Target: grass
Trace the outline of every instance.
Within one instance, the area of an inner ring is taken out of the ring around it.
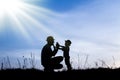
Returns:
[[[98,63],[97,62],[95,63],[96,67],[97,68],[91,68],[81,69],[79,66],[81,65],[78,65],[78,69],[74,69],[70,71],[66,71],[64,68],[62,71],[50,72],[44,72],[43,70],[37,69],[35,68],[36,64],[34,55],[31,52],[31,58],[28,59],[23,56],[23,63],[18,59],[17,58],[17,63],[19,67],[20,68],[12,68],[12,65],[10,61],[9,57],[3,58],[3,61],[1,61],[0,79],[1,78],[3,77],[4,79],[10,77],[8,78],[13,78],[17,79],[22,78],[22,79],[26,78],[35,79],[41,79],[45,80],[47,79],[51,80],[55,79],[55,80],[59,79],[63,80],[68,79],[81,80],[79,79],[86,80],[84,79],[89,80],[87,79],[93,80],[93,79],[95,80],[108,78],[106,79],[114,79],[114,80],[119,78],[120,70],[120,68],[114,68],[114,69],[106,64],[105,61],[101,60],[99,60],[102,64],[101,63],[102,67],[99,67]],[[83,64],[84,68],[88,62],[88,56],[86,56],[84,66]],[[31,68],[27,68],[27,63],[28,65],[27,61],[28,62],[31,64]]]
[[[62,80],[69,79],[76,79],[74,80],[79,79],[77,80],[84,79],[82,80],[89,79],[93,79],[91,80],[96,79],[94,80],[101,79],[106,79],[104,78],[110,79],[108,78],[112,79],[113,78],[115,80],[117,77],[117,79],[119,78],[120,68],[113,69],[107,68],[93,68],[89,69],[78,69],[69,71],[65,71],[51,72],[45,72],[41,70],[35,69],[11,69],[1,70],[0,73],[0,77],[4,76],[17,79],[20,78],[29,78],[42,79],[46,80],[47,79],[52,79],[50,80],[55,79],[55,80],[58,79],[64,79]]]

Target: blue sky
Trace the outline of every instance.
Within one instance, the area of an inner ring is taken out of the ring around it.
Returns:
[[[74,8],[79,5],[83,5],[88,3],[94,0],[89,1],[91,0],[49,0],[48,4],[48,8],[49,8],[57,12],[66,12]]]
[[[42,6],[47,8],[50,9],[51,9],[57,12],[65,12],[72,9],[73,8],[77,6],[82,5],[88,4],[93,1],[95,0],[45,0],[41,2],[43,3],[40,3],[40,0],[35,0],[34,3],[36,5],[41,6],[42,4]],[[28,0],[28,2],[29,2],[29,1]]]
[[[90,63],[86,65],[89,66],[89,67],[96,62],[100,62],[100,60],[104,60],[109,66],[119,66],[120,64],[120,58],[119,60],[120,52],[120,35],[119,37],[120,31],[120,14],[120,1],[118,0],[30,0],[24,0],[24,5],[23,5],[19,7],[22,7],[14,12],[14,10],[10,11],[6,9],[7,10],[5,14],[0,13],[0,51],[17,50],[21,49],[24,50],[22,51],[27,50],[34,52],[33,48],[34,49],[42,50],[40,49],[46,44],[46,40],[45,42],[47,36],[51,35],[55,37],[55,42],[59,42],[60,44],[64,45],[64,40],[69,39],[72,41],[71,50],[70,54],[71,58],[74,62],[74,64],[78,64],[78,55],[83,59],[81,63],[85,64],[84,63],[84,62],[86,55],[90,57],[88,59]],[[114,57],[116,61],[116,65],[113,65],[113,57]],[[0,52],[1,56],[3,52]],[[38,55],[40,54],[38,51]],[[19,54],[22,55],[24,54]],[[2,9],[0,8],[3,11]]]

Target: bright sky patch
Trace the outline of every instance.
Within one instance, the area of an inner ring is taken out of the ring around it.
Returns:
[[[19,9],[23,6],[23,2],[20,0],[0,0],[0,12],[6,14],[6,13],[10,13],[11,12],[16,13],[18,9]]]

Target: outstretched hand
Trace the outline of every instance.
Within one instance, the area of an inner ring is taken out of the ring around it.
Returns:
[[[56,48],[59,49],[60,45],[57,41],[56,44]]]

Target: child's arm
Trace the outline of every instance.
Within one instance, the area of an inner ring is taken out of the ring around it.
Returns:
[[[65,50],[64,49],[65,46],[60,45],[59,49],[61,50]]]

